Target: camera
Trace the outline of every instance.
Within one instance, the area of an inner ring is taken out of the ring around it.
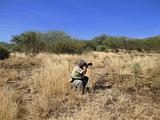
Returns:
[[[86,67],[94,65],[92,63],[88,63],[87,62]]]

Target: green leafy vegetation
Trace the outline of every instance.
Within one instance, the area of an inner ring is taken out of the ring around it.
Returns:
[[[91,51],[103,51],[107,52],[109,49],[114,52],[118,52],[122,50],[125,50],[126,52],[130,52],[134,50],[141,52],[155,52],[159,53],[160,51],[160,36],[157,36],[140,39],[134,38],[130,38],[122,36],[111,36],[104,34],[95,37],[89,40],[82,40],[74,38],[63,31],[51,30],[46,32],[31,31],[27,31],[22,33],[18,35],[13,35],[11,41],[11,43],[7,43],[1,42],[0,45],[7,49],[7,50],[12,51],[25,52],[27,56],[28,55],[32,55],[33,56],[40,52],[48,52],[60,54],[59,53],[81,54],[82,52]]]
[[[9,58],[10,53],[7,49],[0,47],[0,60],[5,60],[3,59]]]

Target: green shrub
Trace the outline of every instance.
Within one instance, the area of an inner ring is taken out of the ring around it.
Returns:
[[[96,47],[96,51],[107,51],[107,47],[104,45],[100,45]]]
[[[10,53],[7,49],[1,48],[0,49],[0,60],[5,60],[3,59],[9,58]]]
[[[43,40],[42,39],[43,34],[39,32],[31,31],[26,31],[28,32],[24,32],[19,35],[12,36],[12,40],[11,41],[17,46],[15,46],[18,51],[26,52],[24,53],[27,55],[34,56],[40,52],[44,47],[45,44]]]

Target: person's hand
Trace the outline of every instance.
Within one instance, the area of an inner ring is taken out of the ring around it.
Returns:
[[[83,74],[86,74],[87,71],[87,67],[85,65],[83,68],[83,71],[84,69]]]
[[[88,67],[87,66],[83,66],[83,70],[87,69]]]

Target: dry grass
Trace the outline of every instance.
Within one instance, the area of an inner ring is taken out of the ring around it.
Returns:
[[[156,120],[160,119],[160,101],[159,103],[160,95],[160,61],[159,63],[160,56],[159,54],[123,53],[116,54],[112,53],[101,53],[94,52],[81,55],[68,55],[40,54],[35,58],[29,58],[17,53],[11,58],[5,61],[1,62],[0,76],[1,76],[0,84],[1,88],[0,99],[2,99],[0,110],[0,119],[4,120],[25,119],[30,119],[37,120],[44,119],[53,120],[57,119],[64,120],[84,120],[82,119],[91,120],[148,120]],[[89,67],[87,75],[91,78],[88,84],[89,88],[96,86],[97,90],[93,93],[82,95],[71,90],[69,84],[70,74],[76,61],[81,58],[87,60],[87,62],[93,62],[93,67]],[[100,89],[108,83],[114,84],[111,89]],[[99,85],[96,85],[97,81],[99,81]]]
[[[1,99],[0,106],[0,119],[3,120],[15,120],[17,115],[17,110],[18,110],[17,106],[18,106],[16,102],[15,103],[13,99],[14,93],[14,91],[10,91],[3,89],[5,88],[0,88],[0,101]]]

